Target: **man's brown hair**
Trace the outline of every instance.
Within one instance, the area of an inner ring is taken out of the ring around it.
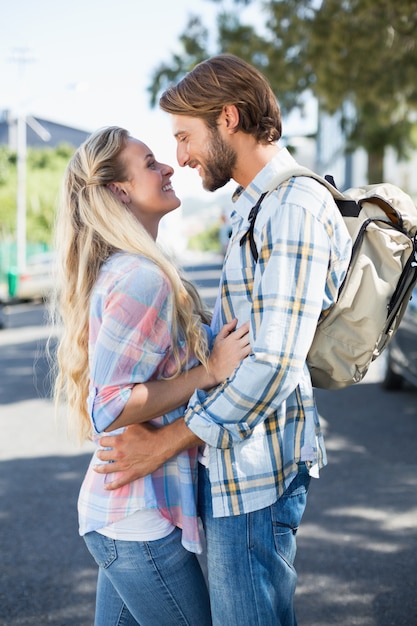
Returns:
[[[162,95],[159,103],[162,110],[172,114],[203,118],[211,129],[215,128],[219,117],[225,105],[235,105],[239,112],[239,130],[254,136],[259,143],[267,144],[277,141],[281,136],[282,129],[280,109],[276,98],[266,78],[254,67],[236,56],[229,54],[222,54],[210,58],[198,64],[176,85],[170,86]]]

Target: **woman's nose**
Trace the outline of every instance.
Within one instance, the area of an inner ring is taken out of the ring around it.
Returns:
[[[174,173],[174,169],[171,165],[167,164],[162,164],[161,170],[162,170],[163,175],[171,175]]]

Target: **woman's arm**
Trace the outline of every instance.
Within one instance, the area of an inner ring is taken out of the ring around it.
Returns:
[[[218,385],[230,376],[243,359],[250,353],[249,332],[249,324],[247,323],[236,329],[237,320],[234,320],[222,328],[215,341],[214,347],[209,359],[208,369],[200,365],[184,372],[178,377],[171,379],[150,381],[134,385],[130,397],[123,410],[111,425],[105,431],[110,432],[118,428],[147,421],[164,414],[187,403],[196,388],[207,390]]]

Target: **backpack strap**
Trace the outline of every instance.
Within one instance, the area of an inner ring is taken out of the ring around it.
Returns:
[[[327,175],[323,178],[308,168],[300,165],[295,164],[293,167],[282,170],[274,177],[271,180],[265,191],[262,193],[257,202],[252,208],[249,214],[248,219],[250,225],[248,231],[240,238],[240,246],[244,245],[246,239],[249,239],[250,246],[253,257],[257,263],[258,257],[258,253],[254,239],[254,229],[256,217],[261,207],[262,201],[282,184],[293,177],[304,176],[312,178],[318,181],[328,189],[332,195],[343,217],[358,217],[361,209],[360,203],[348,198],[341,192],[337,188],[332,176]]]
[[[300,165],[296,165],[293,167],[282,171],[273,178],[268,186],[268,193],[270,193],[276,189],[279,185],[293,177],[302,176],[313,178],[327,188],[332,195],[341,213],[345,217],[358,217],[361,209],[360,204],[354,200],[346,197],[336,186],[333,176],[329,175],[323,177],[306,167]]]
[[[336,184],[332,175],[325,175],[324,180],[332,185],[328,189],[332,194],[335,202],[339,210],[343,217],[358,217],[361,209],[361,204],[352,199],[336,197],[333,194],[333,190],[338,190]]]
[[[259,198],[257,202],[251,209],[249,214],[248,219],[250,225],[248,230],[244,234],[240,240],[240,246],[244,245],[245,239],[249,238],[250,247],[251,249],[252,255],[256,263],[258,259],[258,253],[254,239],[254,229],[255,221],[263,200],[268,193],[269,192],[264,192]]]

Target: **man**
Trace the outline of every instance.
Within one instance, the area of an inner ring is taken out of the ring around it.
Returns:
[[[212,320],[215,333],[223,323],[236,317],[240,323],[250,320],[252,353],[225,383],[208,393],[197,390],[190,401],[185,417],[157,431],[145,425],[128,429],[120,438],[106,438],[104,443],[115,450],[100,453],[102,460],[116,460],[115,464],[101,466],[100,472],[125,471],[110,487],[116,487],[151,472],[178,451],[202,442],[206,443],[201,460],[199,479],[199,507],[206,535],[209,583],[214,625],[219,626],[293,626],[296,622],[293,603],[296,581],[294,566],[296,532],[304,512],[310,479],[327,461],[306,358],[321,312],[333,305],[350,257],[351,242],[343,221],[328,190],[317,181],[304,177],[292,178],[267,195],[263,195],[271,180],[281,171],[296,165],[288,151],[276,145],[281,135],[281,115],[276,99],[266,79],[254,68],[233,55],[220,55],[197,65],[177,86],[170,87],[161,97],[160,107],[171,115],[179,165],[197,169],[205,189],[214,191],[233,179],[240,185],[234,195],[233,228],[221,278],[221,295]],[[250,211],[255,205],[260,209],[253,227],[259,259],[255,263],[246,234],[250,226]]]

